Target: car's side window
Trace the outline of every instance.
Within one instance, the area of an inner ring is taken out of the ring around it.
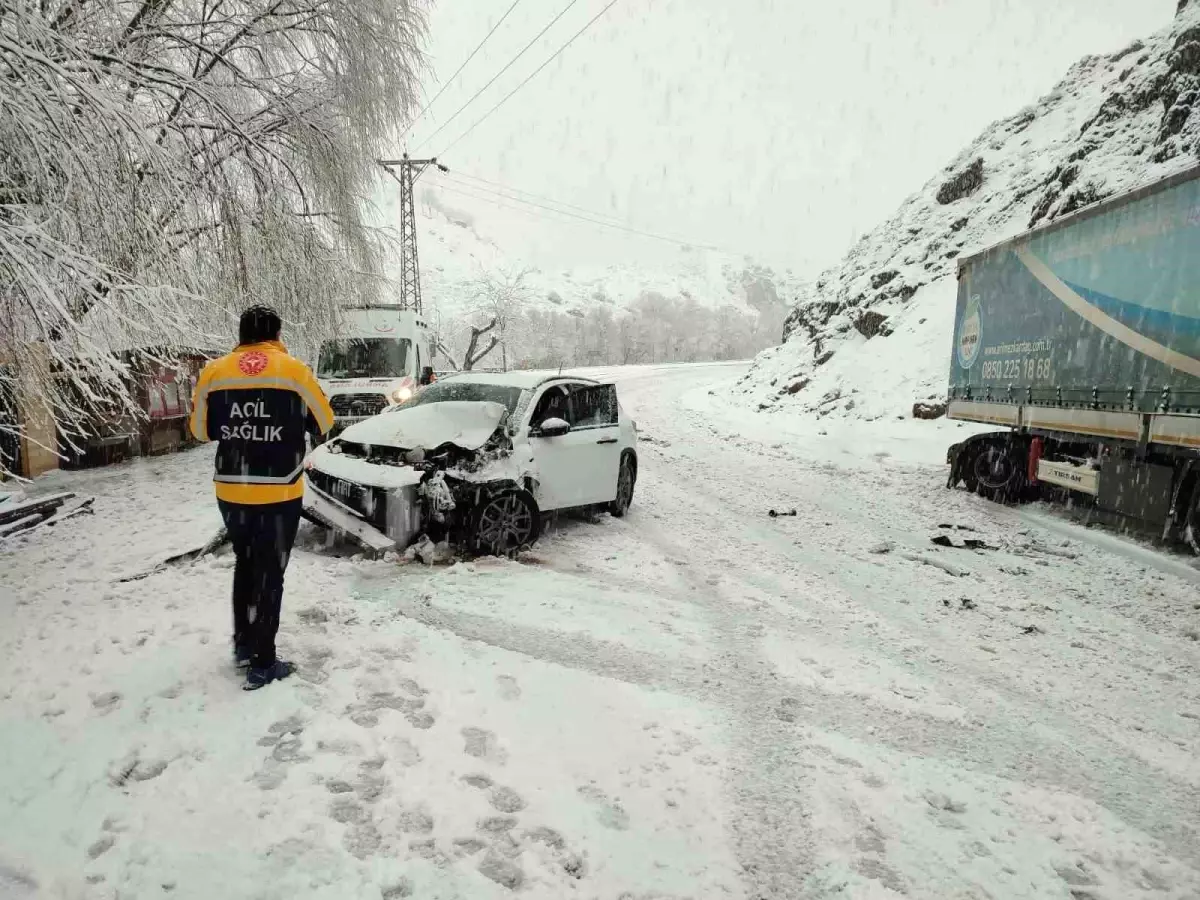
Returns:
[[[617,395],[614,385],[584,386],[571,394],[572,414],[571,425],[575,428],[590,428],[617,425],[618,417]]]
[[[531,427],[539,427],[541,423],[551,418],[557,418],[569,421],[569,391],[565,385],[553,385],[545,390],[536,403],[530,421]]]

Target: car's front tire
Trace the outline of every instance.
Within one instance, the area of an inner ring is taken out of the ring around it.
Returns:
[[[618,519],[625,516],[631,506],[637,477],[637,469],[633,456],[627,452],[622,458],[619,471],[616,497],[609,507],[610,514]]]
[[[528,491],[514,488],[500,490],[483,499],[471,512],[468,525],[468,545],[472,555],[509,555],[534,543],[540,534],[541,524],[540,512],[533,497]]]

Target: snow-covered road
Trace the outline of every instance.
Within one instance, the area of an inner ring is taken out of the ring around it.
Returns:
[[[734,407],[724,398],[740,367],[702,366],[615,370],[625,408],[638,420],[643,440],[639,493],[627,520],[563,518],[521,563],[491,560],[434,569],[352,559],[303,536],[289,573],[281,647],[301,664],[296,679],[246,696],[227,662],[229,558],[123,585],[116,578],[202,541],[216,528],[206,450],[46,479],[40,490],[71,488],[97,497],[96,513],[4,546],[0,569],[0,897],[359,898],[681,898],[1200,898],[1200,606],[1193,567],[1037,510],[1004,509],[946,489],[937,456],[954,430],[912,421],[850,425],[784,419]],[[935,534],[980,538],[995,550],[948,549],[929,543]]]

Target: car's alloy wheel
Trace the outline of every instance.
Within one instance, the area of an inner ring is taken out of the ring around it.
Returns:
[[[512,490],[494,495],[483,502],[474,514],[473,545],[476,552],[499,555],[510,553],[534,542],[540,530],[540,519],[536,505],[525,491]]]
[[[636,475],[632,459],[627,456],[621,460],[619,473],[616,498],[610,506],[610,513],[615,517],[621,518],[625,515],[632,503],[636,479]]]

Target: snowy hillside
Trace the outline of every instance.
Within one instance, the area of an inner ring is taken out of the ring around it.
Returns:
[[[475,285],[483,274],[529,272],[525,280],[530,308],[582,314],[595,307],[607,307],[616,315],[647,293],[693,301],[708,310],[729,307],[746,316],[781,320],[806,288],[791,272],[779,273],[751,261],[680,247],[669,262],[653,268],[638,265],[585,267],[555,271],[528,267],[518,255],[508,252],[500,239],[485,232],[470,214],[457,209],[434,190],[421,190],[417,213],[423,298],[428,312],[448,326],[472,314],[478,305]],[[397,197],[394,192],[383,204],[384,218],[394,224],[399,223]]]
[[[956,299],[955,259],[1098,201],[1196,164],[1200,118],[1192,109],[1200,100],[1200,3],[1182,0],[1172,27],[1109,56],[1090,56],[1078,62],[1048,96],[990,127],[885,222],[858,241],[840,265],[823,274],[787,317],[783,345],[763,352],[737,388],[765,410],[792,409],[869,419],[908,414],[914,401],[944,395]]]

